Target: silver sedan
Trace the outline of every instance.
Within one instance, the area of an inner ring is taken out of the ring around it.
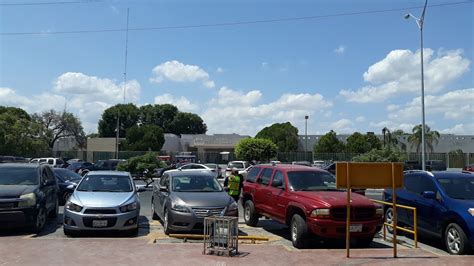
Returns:
[[[128,231],[135,236],[138,232],[138,221],[140,209],[140,204],[137,192],[144,191],[144,187],[136,188],[129,172],[107,171],[94,171],[88,173],[81,181],[65,205],[63,229],[66,235],[71,235],[83,230],[91,231],[104,230],[113,230]]]

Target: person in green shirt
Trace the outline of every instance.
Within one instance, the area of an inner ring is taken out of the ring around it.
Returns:
[[[243,176],[239,175],[237,168],[233,168],[229,177],[228,178],[228,183],[227,181],[228,188],[228,192],[231,197],[237,202],[239,201],[241,189],[241,181],[242,177]]]

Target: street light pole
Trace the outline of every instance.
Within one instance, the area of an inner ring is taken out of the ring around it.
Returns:
[[[305,160],[307,160],[308,145],[306,144],[308,144],[307,129],[307,121],[309,117],[307,114],[305,117]]]
[[[410,13],[409,13],[405,15],[405,19],[414,18],[420,30],[420,44],[421,48],[420,52],[421,66],[421,97],[422,117],[422,138],[421,142],[422,150],[422,170],[426,170],[425,159],[425,151],[426,147],[425,140],[425,128],[426,130],[425,121],[425,117],[424,94],[424,79],[423,44],[423,30],[424,18],[428,0],[425,0],[425,2],[423,10],[421,15],[420,18],[415,17],[415,16]]]

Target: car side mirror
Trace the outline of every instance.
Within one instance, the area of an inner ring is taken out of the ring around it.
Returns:
[[[69,185],[65,188],[69,190],[74,190],[75,189],[75,185],[71,185],[73,184]]]
[[[142,185],[138,186],[137,184],[136,189],[136,191],[139,192],[145,192],[146,190],[145,186]]]
[[[281,180],[274,180],[272,184],[274,187],[281,188],[281,189],[283,188],[283,184]]]
[[[169,191],[167,186],[160,186],[159,189],[159,191],[164,192],[168,192]]]
[[[436,199],[436,193],[432,191],[424,191],[422,194],[423,197],[429,199]]]

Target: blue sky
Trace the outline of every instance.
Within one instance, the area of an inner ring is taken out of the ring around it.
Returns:
[[[276,122],[290,121],[304,134],[304,116],[309,115],[308,134],[323,134],[332,129],[339,133],[374,131],[380,133],[383,127],[408,131],[421,121],[420,93],[419,30],[414,20],[404,20],[403,16],[407,11],[419,16],[424,1],[364,0],[360,1],[144,1],[107,0],[55,5],[1,5],[12,3],[32,3],[36,1],[0,1],[0,7],[0,105],[19,106],[33,113],[52,108],[60,110],[66,108],[80,117],[87,132],[96,132],[98,119],[105,108],[123,101],[123,84],[125,31],[87,33],[47,34],[66,31],[125,29],[127,8],[130,10],[126,101],[140,105],[148,103],[173,103],[182,110],[200,114],[208,126],[208,133],[234,133],[254,135],[262,128]],[[472,71],[474,31],[473,26],[474,2],[431,0],[428,5],[453,4],[428,7],[424,29],[425,45],[426,121],[431,128],[444,133],[474,134],[474,80]],[[195,25],[301,17],[322,16],[318,18],[227,26],[153,30],[132,30],[140,28]],[[390,9],[400,10],[354,15],[336,15]],[[24,32],[44,33],[27,35],[5,35]]]

